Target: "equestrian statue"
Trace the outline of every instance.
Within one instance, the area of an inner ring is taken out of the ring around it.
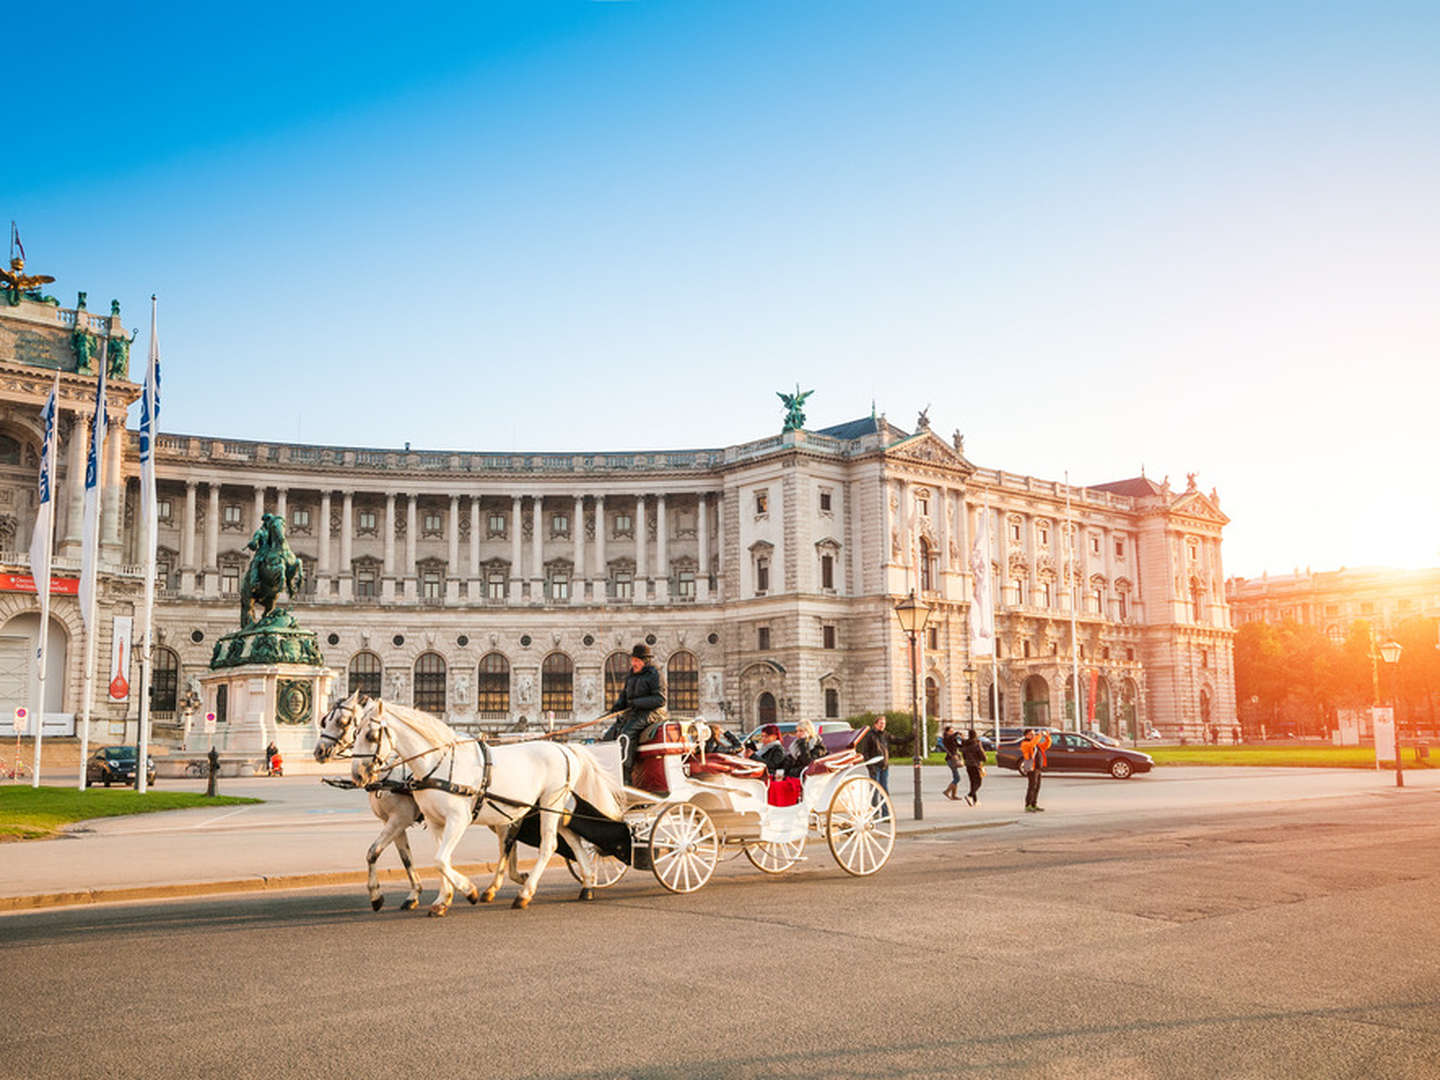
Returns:
[[[298,595],[303,583],[303,566],[285,539],[285,518],[267,512],[246,548],[255,552],[241,586],[240,613],[242,630],[271,619],[276,613],[276,602],[282,589],[293,599]],[[254,616],[254,606],[258,603],[263,611],[258,621]],[[281,617],[286,613],[280,608]]]

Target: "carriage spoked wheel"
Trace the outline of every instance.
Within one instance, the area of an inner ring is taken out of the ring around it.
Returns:
[[[620,859],[610,855],[601,854],[593,844],[587,841],[580,841],[595,870],[595,888],[606,888],[617,883],[629,869],[629,865]],[[573,878],[584,885],[578,864],[574,860],[566,859],[566,866]]]
[[[718,861],[720,842],[713,821],[703,809],[691,803],[676,803],[666,808],[657,816],[650,833],[648,842],[653,873],[664,888],[674,893],[689,893],[701,888],[710,878]]]
[[[756,868],[767,874],[780,874],[792,867],[803,855],[805,840],[803,837],[792,841],[757,842],[745,845],[744,854]]]
[[[825,833],[831,852],[839,866],[853,876],[867,876],[876,872],[884,866],[892,853],[896,828],[894,810],[889,796],[879,784],[868,776],[857,776],[844,781],[835,792],[826,816]]]

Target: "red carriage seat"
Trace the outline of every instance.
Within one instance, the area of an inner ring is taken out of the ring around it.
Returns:
[[[703,761],[697,756],[688,761],[688,774],[694,778],[728,775],[741,778],[760,779],[766,777],[767,769],[762,762],[722,753],[714,753],[705,756]]]
[[[817,760],[807,767],[805,775],[818,775],[837,771],[860,763],[865,759],[854,749],[847,748],[829,754]]]

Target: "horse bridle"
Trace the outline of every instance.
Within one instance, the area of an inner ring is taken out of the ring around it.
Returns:
[[[322,730],[317,741],[322,745],[333,744],[333,749],[327,754],[327,759],[340,757],[353,746],[362,717],[366,709],[375,705],[374,699],[366,699],[351,706],[341,705],[342,714],[350,718],[343,726],[340,736],[331,736]]]

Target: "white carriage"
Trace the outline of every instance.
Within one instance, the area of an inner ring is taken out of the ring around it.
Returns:
[[[796,783],[771,780],[763,763],[734,755],[703,753],[706,728],[702,721],[665,720],[642,733],[631,787],[627,786],[626,824],[630,832],[630,861],[591,850],[597,862],[596,886],[615,884],[631,865],[650,869],[663,887],[678,894],[692,892],[707,884],[720,860],[744,854],[762,873],[780,874],[800,861],[812,830],[824,837],[837,864],[852,876],[869,876],[884,867],[894,847],[895,817],[887,792],[869,776],[864,759],[850,746],[840,747],[810,765]],[[587,747],[618,780],[622,749],[617,741]]]

